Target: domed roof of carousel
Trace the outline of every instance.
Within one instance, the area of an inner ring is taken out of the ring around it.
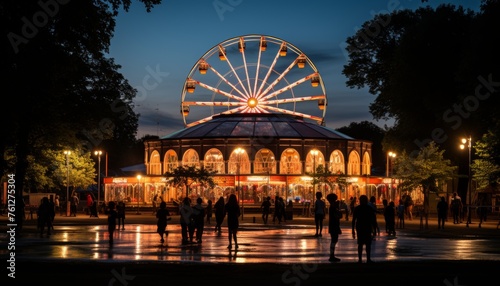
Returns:
[[[211,120],[186,128],[180,130],[163,137],[160,139],[177,139],[200,138],[237,138],[260,137],[289,138],[306,139],[328,139],[355,140],[355,139],[333,129],[310,122],[306,121],[301,117],[285,114],[263,113],[239,113],[237,114],[226,114],[214,116]]]

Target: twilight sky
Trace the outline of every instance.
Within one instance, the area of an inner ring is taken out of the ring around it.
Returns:
[[[185,81],[192,68],[204,54],[220,43],[231,38],[252,34],[268,35],[284,40],[304,52],[315,65],[323,80],[328,100],[326,115],[326,127],[337,128],[349,125],[351,122],[370,121],[382,127],[392,122],[374,121],[369,111],[369,105],[376,98],[365,90],[351,89],[346,86],[346,79],[341,72],[347,61],[345,50],[345,41],[347,37],[354,35],[364,22],[371,19],[374,14],[390,12],[401,9],[414,9],[428,5],[434,7],[440,4],[448,3],[478,10],[481,0],[446,1],[430,0],[423,4],[418,0],[364,0],[342,1],[311,0],[307,1],[287,0],[166,0],[147,14],[141,4],[134,3],[128,13],[121,13],[118,18],[114,37],[111,42],[110,55],[122,67],[120,71],[139,92],[135,101],[135,111],[140,114],[139,122],[138,139],[147,134],[163,136],[185,127],[180,110],[182,92]]]

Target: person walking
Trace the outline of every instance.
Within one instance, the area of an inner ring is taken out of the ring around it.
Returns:
[[[451,209],[453,217],[453,222],[454,224],[458,224],[461,223],[461,217],[460,212],[461,214],[462,205],[461,198],[457,195],[456,191],[453,195],[451,203]]]
[[[384,217],[386,225],[386,229],[387,233],[390,237],[390,235],[396,236],[395,226],[396,220],[396,209],[395,205],[393,201],[392,201],[385,207],[384,212]]]
[[[180,213],[181,234],[182,240],[182,244],[188,244],[188,243],[193,241],[194,229],[194,224],[192,221],[193,210],[191,206],[191,201],[189,197],[185,197],[180,207],[179,213]]]
[[[322,236],[323,222],[325,215],[326,204],[325,203],[322,199],[322,193],[320,192],[316,192],[316,199],[314,209],[315,229],[316,230],[315,237],[320,237]]]
[[[114,201],[110,201],[108,204],[108,218],[107,220],[108,224],[109,244],[113,244],[114,240],[114,233],[116,229],[117,217],[117,213],[115,209],[116,205]]]
[[[48,198],[47,197],[43,197],[37,211],[38,220],[38,224],[40,232],[40,236],[42,237],[44,232],[44,228],[47,227],[47,235],[51,235],[52,224],[53,212],[54,214],[53,208],[50,203]]]
[[[448,205],[446,201],[444,196],[441,196],[440,200],[437,205],[438,226],[438,229],[444,229],[445,222],[448,214]]]
[[[73,193],[71,200],[70,211],[71,213],[69,214],[76,217],[77,209],[78,204],[79,206],[79,199],[76,193]]]
[[[404,228],[405,222],[405,207],[402,199],[400,199],[397,208],[397,214],[398,226],[400,229]]]
[[[212,200],[209,199],[207,202],[206,213],[206,222],[209,226],[211,224],[211,220],[213,213],[213,205]]]
[[[196,233],[196,240],[198,244],[202,243],[202,236],[204,227],[205,211],[205,210],[202,204],[202,198],[198,197],[196,202],[197,202],[195,206],[193,208],[193,214],[194,222]]]
[[[365,195],[361,195],[359,198],[359,205],[354,208],[352,220],[352,236],[355,240],[357,236],[358,252],[358,263],[362,263],[362,258],[363,248],[365,246],[367,263],[373,262],[371,259],[371,248],[373,237],[372,238],[373,230],[376,226],[376,218],[375,213],[372,208],[368,204],[368,197]]]
[[[269,195],[268,197],[265,198],[261,205],[262,215],[262,217],[264,224],[267,224],[271,206],[270,199]]]
[[[223,222],[225,215],[225,209],[224,211],[225,203],[224,198],[221,196],[215,204],[214,206],[215,212],[215,217],[216,221],[215,232],[218,232],[219,236],[221,233],[221,226]]]
[[[55,211],[56,213],[59,212],[61,217],[62,215],[62,210],[60,206],[60,200],[59,195],[56,195],[54,203],[55,205]]]
[[[121,227],[121,229],[124,230],[125,210],[125,205],[124,201],[119,201],[117,205],[117,212],[118,226],[118,230],[120,230],[120,225]],[[97,210],[96,213],[97,215]]]
[[[336,245],[338,242],[339,235],[342,233],[340,226],[340,219],[342,218],[342,214],[338,206],[338,198],[336,194],[331,193],[326,196],[326,198],[330,205],[329,213],[328,227],[328,231],[330,235],[331,239],[330,246],[330,253],[329,262],[338,262],[342,260],[336,257],[335,254]]]
[[[167,221],[172,219],[171,218],[169,212],[166,207],[166,202],[162,201],[159,208],[156,212],[157,224],[157,233],[159,234],[160,238],[160,242],[163,243],[164,241],[164,237],[165,233],[168,237],[168,232],[166,231],[167,225]]]
[[[232,249],[232,241],[234,241],[235,249],[238,249],[237,235],[237,231],[239,226],[239,222],[240,210],[237,199],[235,194],[230,194],[228,201],[225,206],[225,212],[227,215],[228,237],[229,242],[228,249]]]
[[[91,215],[89,216],[91,217],[93,216],[92,207],[94,201],[91,194],[89,193],[87,193],[86,200],[86,208],[87,206],[86,210],[87,214]]]

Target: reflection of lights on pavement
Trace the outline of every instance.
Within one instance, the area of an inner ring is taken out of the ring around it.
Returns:
[[[398,259],[398,258],[395,251],[390,251],[397,249],[397,239],[389,239],[391,240],[387,240],[386,250],[390,250],[386,252],[386,260],[393,260]]]
[[[135,238],[135,253],[138,254],[134,256],[135,261],[136,260],[140,260],[144,258],[141,255],[142,249],[141,251],[142,241],[141,226],[137,226],[135,229],[136,233]]]
[[[456,240],[455,243],[455,250],[454,252],[457,257],[455,258],[458,259],[473,259],[475,258],[475,254],[473,250],[471,250],[471,241],[469,240]]]
[[[68,232],[63,232],[62,235],[64,243],[65,242],[69,241],[68,240]]]
[[[66,246],[62,246],[61,249],[61,257],[66,258],[68,258],[68,247]]]

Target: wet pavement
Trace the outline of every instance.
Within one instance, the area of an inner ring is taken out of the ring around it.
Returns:
[[[241,222],[238,237],[239,249],[227,250],[228,240],[225,226],[220,236],[214,232],[214,224],[206,225],[201,245],[196,243],[185,245],[181,244],[181,236],[178,216],[174,216],[167,227],[169,234],[164,243],[160,243],[160,237],[156,232],[155,217],[150,214],[135,215],[127,213],[126,228],[115,232],[114,243],[110,246],[105,217],[93,218],[83,215],[76,217],[56,217],[54,230],[50,236],[40,236],[33,221],[27,220],[22,232],[15,239],[15,255],[17,261],[64,261],[155,262],[234,263],[328,263],[330,244],[326,219],[322,237],[314,237],[314,223],[312,218],[299,217],[290,222],[279,224],[267,224],[259,223],[260,217],[256,215],[249,215]],[[482,228],[478,228],[477,222],[466,228],[464,223],[455,225],[448,223],[446,230],[437,230],[436,220],[430,220],[429,230],[421,230],[418,220],[407,221],[404,229],[396,229],[397,233],[396,237],[387,235],[383,230],[375,239],[372,248],[372,259],[377,262],[392,261],[489,260],[500,261],[500,230],[496,230],[497,220],[491,220],[483,224]],[[350,222],[342,221],[342,233],[336,248],[336,256],[342,259],[340,263],[350,263],[357,262],[357,245],[351,234]],[[7,227],[7,220],[1,217],[2,227],[0,253],[3,257],[8,257],[8,233],[2,229]],[[384,223],[379,219],[379,224],[383,229]]]

